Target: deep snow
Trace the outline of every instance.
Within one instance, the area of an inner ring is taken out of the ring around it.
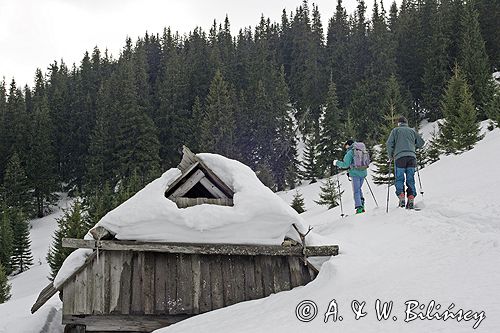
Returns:
[[[386,187],[371,184],[381,208],[376,208],[367,187],[364,194],[367,200],[367,214],[340,218],[340,207],[330,210],[316,204],[320,183],[300,186],[299,191],[304,195],[307,211],[301,215],[306,222],[314,226],[314,231],[340,247],[340,254],[324,264],[317,279],[306,286],[258,300],[242,303],[195,317],[161,330],[162,333],[181,332],[354,332],[472,332],[475,321],[460,321],[416,320],[405,324],[405,301],[416,300],[426,305],[433,299],[442,306],[441,312],[454,303],[453,311],[460,309],[484,312],[486,317],[475,331],[493,333],[500,331],[500,205],[496,191],[500,186],[498,167],[500,161],[500,129],[487,133],[485,137],[474,149],[459,156],[446,156],[436,163],[420,170],[424,196],[417,196],[417,206],[424,207],[419,213],[397,208],[393,187],[390,191],[390,213],[385,214]],[[28,312],[39,292],[47,283],[48,268],[45,257],[55,225],[54,219],[59,213],[33,222],[32,236],[35,264],[40,257],[43,263],[12,279],[13,299],[0,306],[0,332],[61,332],[60,300],[55,296],[33,316]],[[296,306],[303,300],[313,300],[318,306],[318,316],[308,324],[298,321],[295,315]],[[374,306],[377,299],[394,302],[392,316],[397,316],[397,321],[390,320],[378,322]],[[340,180],[345,191],[343,198],[344,213],[353,214],[352,190],[346,176],[341,174]],[[334,298],[344,321],[323,323],[323,317],[329,304]],[[356,320],[350,306],[353,300],[366,301],[366,317]],[[286,202],[290,203],[295,190],[279,194]],[[430,134],[428,124],[421,130]]]
[[[454,304],[453,312],[463,309],[479,313],[484,311],[486,317],[479,325],[477,332],[500,332],[500,214],[500,204],[497,198],[497,190],[500,185],[498,166],[500,162],[500,129],[488,133],[475,149],[458,156],[448,156],[420,171],[424,196],[417,196],[417,205],[424,208],[418,212],[398,209],[393,187],[390,191],[390,214],[385,213],[387,187],[371,184],[381,208],[376,208],[367,188],[364,188],[368,213],[340,218],[340,207],[329,210],[312,202],[317,198],[320,184],[306,185],[299,188],[305,199],[307,211],[301,215],[315,227],[314,231],[340,245],[340,254],[324,264],[317,279],[306,286],[258,300],[239,304],[199,316],[158,331],[162,333],[185,332],[328,332],[334,331],[343,332],[472,332],[476,320],[462,321],[415,320],[405,323],[405,301],[415,300],[427,306],[432,299],[442,306],[441,312]],[[318,306],[318,316],[309,323],[300,322],[295,315],[296,306],[303,300],[313,300]],[[393,311],[389,320],[378,322],[375,312],[376,299],[386,302],[393,300]],[[351,215],[353,211],[352,191],[345,175],[339,177],[346,192],[343,198],[344,211]],[[324,315],[330,302],[336,300],[342,321],[324,323]],[[356,320],[350,304],[355,300],[365,303],[366,317]],[[289,203],[295,191],[280,194]],[[433,132],[428,128],[422,128],[423,132]]]

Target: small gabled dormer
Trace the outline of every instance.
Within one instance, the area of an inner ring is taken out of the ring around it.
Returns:
[[[226,206],[233,206],[233,199],[234,193],[232,189],[228,186],[193,153],[185,146],[183,146],[183,157],[177,168],[182,172],[181,176],[170,185],[165,194],[167,198],[175,202],[179,208],[184,208],[202,204],[212,204]]]

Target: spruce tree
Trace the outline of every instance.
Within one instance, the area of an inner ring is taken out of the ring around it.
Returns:
[[[440,136],[439,140],[442,147],[446,153],[459,153],[473,148],[474,144],[481,139],[479,124],[477,117],[477,113],[469,86],[466,81],[459,67],[457,65],[454,70],[454,75],[449,81],[442,103],[442,108],[445,119],[440,128]]]
[[[282,65],[272,101],[275,115],[275,119],[272,124],[275,129],[275,134],[273,140],[273,152],[270,158],[271,167],[276,180],[277,190],[282,191],[288,186],[293,187],[298,176],[296,143],[295,132],[291,111],[288,92],[288,88],[285,79],[284,67]]]
[[[115,204],[114,194],[109,182],[105,182],[99,189],[90,193],[85,196],[82,205],[84,211],[86,212],[85,217],[85,224],[90,228],[96,224],[104,215],[116,207]]]
[[[500,68],[500,35],[498,32],[498,22],[500,22],[500,2],[488,0],[475,0],[474,4],[479,14],[479,21],[482,35],[485,41],[486,52],[490,61],[490,68]]]
[[[202,144],[200,136],[202,126],[203,117],[204,113],[202,104],[200,98],[196,96],[192,109],[191,118],[191,130],[195,135],[191,135],[191,140],[189,146],[193,151],[200,151],[200,147]]]
[[[331,177],[329,177],[326,182],[320,188],[321,191],[319,196],[320,198],[316,203],[320,205],[327,205],[329,210],[339,205],[339,198],[342,193],[339,193],[335,183]]]
[[[158,176],[160,168],[159,149],[159,143],[156,126],[144,110],[138,103],[138,99],[136,89],[134,85],[134,74],[131,62],[123,60],[113,78],[116,86],[111,99],[112,109],[116,122],[114,125],[115,129],[114,136],[115,143],[113,149],[114,170],[117,181],[128,178],[135,172],[137,173],[143,186]]]
[[[429,165],[439,160],[442,150],[441,146],[439,142],[439,131],[434,131],[432,134],[431,138],[426,146],[424,154],[424,159],[421,160],[419,159],[420,164],[425,165]]]
[[[6,273],[9,274],[12,272],[11,259],[13,247],[13,233],[11,223],[10,223],[5,204],[2,204],[0,214],[0,263],[4,268]]]
[[[422,23],[429,26],[430,39],[425,49],[423,81],[422,105],[430,121],[434,121],[442,117],[440,105],[440,101],[447,82],[450,76],[450,71],[448,67],[448,60],[447,49],[450,42],[445,33],[443,14],[438,9],[437,2],[431,1],[426,4],[428,18],[422,17],[427,21]]]
[[[291,203],[291,207],[300,214],[304,212],[305,210],[305,206],[303,197],[301,193],[297,190],[296,190]]]
[[[7,213],[12,225],[13,235],[13,247],[12,251],[11,264],[13,272],[20,273],[26,271],[33,263],[33,259],[31,250],[30,229],[30,224],[25,214],[20,209],[14,208],[10,208]]]
[[[30,123],[25,101],[22,91],[17,87],[14,79],[13,79],[10,86],[9,95],[7,102],[7,110],[4,126],[5,124],[5,134],[11,134],[10,138],[11,148],[9,153],[4,156],[7,157],[11,157],[13,152],[17,152],[21,161],[25,163],[28,157],[29,141],[30,133],[29,135],[30,126],[26,125]]]
[[[76,200],[70,208],[64,210],[64,215],[57,220],[58,228],[55,232],[52,244],[47,255],[47,260],[51,269],[50,279],[53,280],[57,274],[62,264],[69,254],[75,250],[62,247],[62,238],[82,238],[87,233],[89,225],[88,225],[83,217],[82,206],[80,201]]]
[[[370,62],[370,54],[368,38],[368,23],[366,19],[366,4],[364,0],[357,0],[357,5],[356,10],[352,19],[352,34],[350,40],[350,48],[352,72],[351,72],[353,82],[358,82],[364,79],[366,74],[367,68]],[[351,100],[356,99],[352,95]]]
[[[6,205],[9,207],[15,207],[21,209],[28,217],[32,212],[33,208],[32,206],[31,195],[27,177],[25,173],[17,152],[13,153],[8,162],[4,178],[3,193],[2,195]]]
[[[385,89],[385,83],[380,83],[379,80],[374,77],[369,77],[357,83],[356,88],[353,93],[353,97],[352,102],[349,107],[352,121],[356,130],[355,138],[366,143],[372,143],[377,141],[378,135],[378,127],[383,121],[383,113],[379,111],[382,109],[382,100],[383,92]]]
[[[95,126],[91,135],[90,136],[90,143],[88,157],[86,163],[86,185],[85,189],[86,193],[91,194],[98,191],[102,186],[104,182],[113,180],[109,170],[111,167],[110,158],[111,152],[110,145],[111,137],[109,133],[109,124],[104,114],[105,111],[100,107],[98,111]]]
[[[7,115],[6,91],[5,82],[3,79],[0,83],[0,179],[3,179],[3,174],[7,160],[7,156],[9,156],[9,152],[11,148],[9,142],[9,137],[8,133],[11,133],[7,126],[6,121]]]
[[[418,9],[419,1],[415,0],[404,0],[401,4],[401,8],[397,20],[397,28],[395,32],[395,38],[397,43],[396,52],[396,57],[398,68],[398,74],[404,87],[407,87],[416,101],[420,102],[422,94],[423,86],[422,78],[424,70],[423,53],[423,49],[424,37],[422,31],[422,25],[418,15]]]
[[[393,74],[389,79],[385,93],[384,104],[385,115],[384,116],[384,122],[380,127],[379,132],[380,130],[379,138],[380,148],[374,160],[374,163],[377,169],[373,178],[376,184],[383,184],[389,182],[393,183],[394,177],[390,173],[392,166],[387,162],[388,160],[386,142],[392,130],[397,124],[398,117],[402,115],[407,117],[408,113],[408,109],[400,93],[399,83],[398,83],[396,78]]]
[[[53,141],[53,122],[50,117],[48,102],[45,87],[45,83],[41,71],[37,69],[36,80],[36,85],[33,100],[33,109],[31,125],[30,148],[28,154],[27,169],[27,173],[30,183],[34,190],[33,194],[35,198],[37,215],[39,217],[43,217],[48,210],[49,205],[54,202],[53,192],[57,190],[57,181]]]
[[[270,188],[273,192],[276,191],[276,181],[270,166],[266,161],[263,161],[258,164],[257,164],[255,173],[259,179],[266,187]]]
[[[318,164],[317,155],[317,142],[318,140],[316,135],[313,134],[306,136],[305,142],[305,146],[302,163],[303,169],[301,172],[303,178],[310,181],[311,184],[316,182],[321,175],[320,169]]]
[[[178,150],[190,139],[194,136],[199,136],[199,132],[190,132],[188,119],[190,114],[188,103],[188,79],[182,56],[179,52],[175,38],[168,29],[163,36],[163,48],[160,71],[158,81],[158,105],[156,121],[159,130],[160,150],[160,157],[164,168],[175,166],[178,161]]]
[[[467,1],[461,19],[461,23],[462,33],[460,43],[459,64],[462,70],[471,90],[474,104],[479,110],[479,120],[485,119],[487,110],[487,105],[490,100],[493,93],[488,57],[486,53],[484,40],[482,37],[478,20],[478,14],[473,1]]]
[[[488,108],[488,115],[490,119],[494,122],[496,122],[496,126],[500,128],[500,86],[496,86],[494,95],[493,96]]]
[[[318,149],[318,162],[323,173],[326,171],[331,175],[333,174],[333,160],[342,158],[342,145],[346,140],[346,131],[345,126],[346,120],[345,113],[339,108],[336,90],[336,86],[331,80],[329,87],[326,103],[320,123],[320,135]]]
[[[351,38],[348,16],[346,10],[342,4],[342,0],[338,0],[334,16],[330,19],[327,34],[327,54],[330,56],[329,63],[331,70],[332,81],[336,82],[336,87],[340,108],[344,109],[349,105],[353,83],[353,79],[350,73],[352,71],[350,57],[349,58],[350,36]]]
[[[0,304],[4,303],[10,299],[11,295],[10,293],[11,287],[8,281],[7,277],[6,272],[1,262],[0,264]]]
[[[235,153],[234,144],[234,132],[235,126],[233,101],[230,94],[229,88],[220,71],[217,71],[211,84],[209,93],[206,99],[205,110],[205,116],[202,125],[202,130],[201,135],[204,151],[216,153],[229,157],[233,157]]]

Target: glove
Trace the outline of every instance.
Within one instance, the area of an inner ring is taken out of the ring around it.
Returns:
[[[333,162],[333,165],[336,166],[336,165],[338,161],[338,160],[335,159]]]

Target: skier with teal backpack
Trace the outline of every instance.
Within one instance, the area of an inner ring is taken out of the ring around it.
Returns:
[[[352,179],[353,192],[356,214],[365,213],[364,201],[365,202],[362,191],[362,186],[367,175],[367,169],[370,163],[370,157],[365,145],[361,142],[356,142],[353,140],[348,140],[344,145],[346,152],[343,161],[335,160],[333,162],[334,166],[344,169],[349,169],[349,174]]]

